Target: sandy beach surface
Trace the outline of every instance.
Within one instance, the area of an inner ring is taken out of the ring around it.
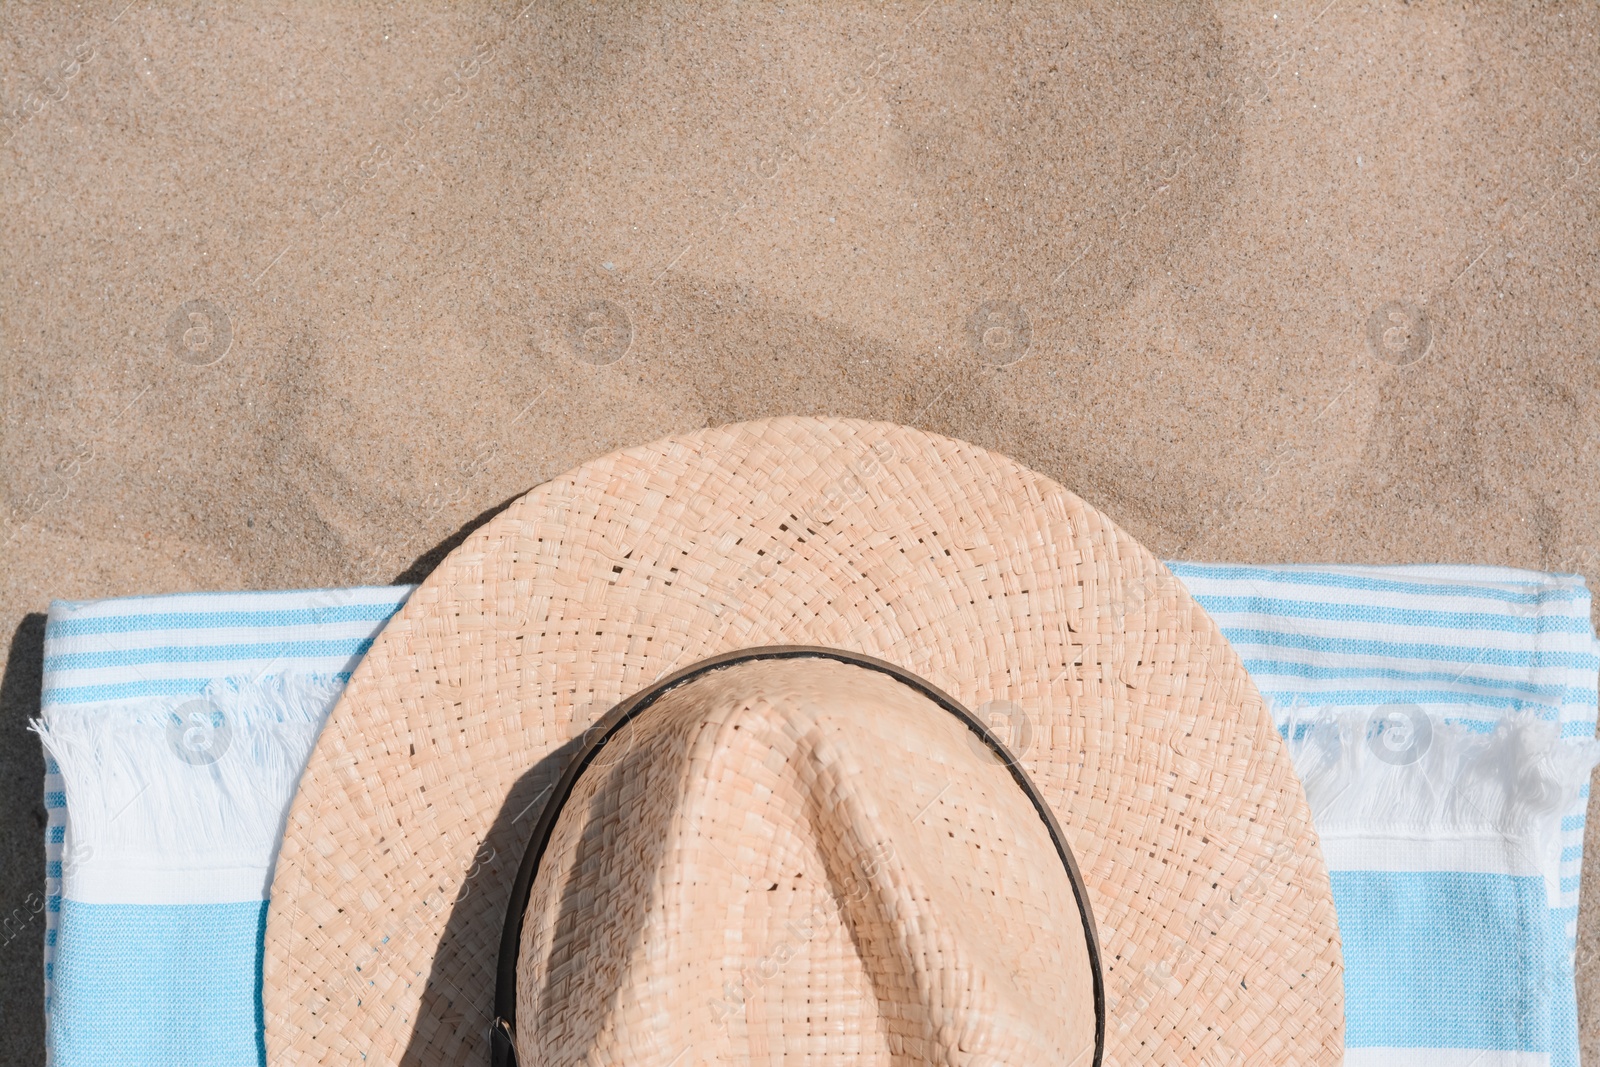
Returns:
[[[1600,574],[1600,371],[1600,7],[1318,0],[1269,3],[742,5],[349,3],[215,6],[112,1],[0,5],[0,544],[0,620],[11,640],[0,706],[0,908],[9,913],[43,885],[39,746],[24,724],[37,709],[43,616],[50,600],[175,591],[329,586],[420,577],[466,525],[537,483],[595,455],[694,427],[791,412],[904,422],[1008,453],[1079,493],[1163,557],[1256,562],[1470,562]],[[40,925],[0,947],[0,1062],[42,1061]],[[1600,830],[1592,817],[1577,964],[1585,1061],[1600,1063]]]

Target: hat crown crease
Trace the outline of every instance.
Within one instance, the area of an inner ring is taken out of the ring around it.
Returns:
[[[839,664],[777,665],[780,687],[755,697],[729,685],[711,701],[666,697],[647,748],[676,733],[677,741],[650,759],[666,757],[677,783],[674,812],[642,921],[632,937],[609,1003],[586,1027],[547,994],[529,1033],[533,1063],[669,1063],[687,1047],[703,1058],[715,1047],[733,1062],[789,1062],[806,1040],[787,1042],[789,1026],[772,1016],[784,988],[811,966],[827,974],[812,988],[817,1016],[856,1018],[863,1026],[855,1046],[834,1042],[837,1054],[799,1055],[795,1062],[871,1062],[960,1066],[1087,1063],[1093,1048],[1092,1009],[1078,1011],[1039,1002],[1090,995],[1080,971],[1024,981],[1018,970],[1025,955],[1035,972],[1053,956],[1040,945],[1082,949],[1069,883],[1054,851],[1025,870],[986,869],[966,887],[961,859],[976,842],[955,842],[937,800],[973,791],[955,779],[974,775],[1009,792],[998,805],[1007,819],[1031,820],[1048,849],[1043,824],[1002,766],[953,717],[900,683]],[[908,728],[909,743],[927,749],[917,770],[943,765],[951,780],[930,782],[917,798],[897,794],[904,780],[884,770],[900,753],[868,749],[860,715],[887,710],[884,700],[902,702],[892,714],[916,716],[923,732]],[[754,870],[787,870],[802,865],[822,890],[799,924],[768,921],[763,912],[779,885]],[[759,801],[728,808],[730,786],[735,797],[770,798],[768,806],[795,816],[775,843],[759,828],[747,843],[754,854],[776,843],[765,860],[738,851]],[[680,948],[710,907],[721,904],[730,917],[722,940],[692,958]],[[585,951],[558,936],[534,948],[556,959],[586,957]],[[1057,919],[1065,936],[1040,938],[1023,916]],[[707,862],[721,869],[724,893],[709,901],[703,875]],[[722,994],[709,1012],[693,1000],[697,983]],[[619,839],[615,855],[642,856]],[[879,761],[872,774],[862,760],[869,753]],[[1053,876],[1063,885],[1039,892]],[[830,958],[830,949],[855,959]]]

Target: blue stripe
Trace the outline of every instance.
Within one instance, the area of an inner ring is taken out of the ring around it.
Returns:
[[[309,640],[220,645],[169,646],[58,654],[44,658],[45,671],[89,670],[152,663],[204,663],[218,661],[328,658],[336,656],[346,658],[362,655],[372,646],[373,637],[330,640]]]
[[[1445,717],[1441,720],[1446,724],[1463,727],[1472,734],[1485,735],[1494,733],[1503,723],[1503,719],[1480,719],[1453,717]],[[1316,724],[1310,721],[1302,721],[1291,724],[1286,722],[1277,726],[1279,736],[1288,741],[1292,735],[1294,740],[1302,740],[1314,729]]]
[[[380,597],[397,596],[403,601],[416,587],[415,585],[361,585],[273,591],[207,590],[164,594],[152,594],[119,598],[109,601],[100,599],[80,601],[52,600],[51,610],[80,611],[87,607],[113,602],[120,603],[142,600],[156,602],[195,599],[216,599],[236,602],[243,599],[303,601],[319,595],[353,597],[363,594],[374,594]]]
[[[1457,716],[1443,716],[1442,721],[1448,724],[1459,725],[1476,734],[1491,734],[1503,724],[1504,718],[1476,718]],[[1284,720],[1295,706],[1293,701],[1276,702],[1272,693],[1262,692],[1272,707],[1280,738],[1289,739],[1291,724]],[[1561,722],[1559,737],[1563,739],[1574,737],[1591,738],[1594,734],[1594,723],[1584,720]],[[1585,815],[1564,817],[1562,824],[1562,831],[1580,830],[1584,827]],[[1301,719],[1293,723],[1295,739],[1301,739],[1312,729],[1314,724]],[[1587,800],[1589,786],[1586,782],[1579,790],[1579,800]],[[1300,707],[1307,711],[1319,711],[1323,708],[1302,701]],[[1569,827],[1567,823],[1576,820],[1576,826]]]
[[[266,901],[205,905],[93,905],[68,900],[62,908],[55,971],[55,1012],[50,1019],[49,1046],[56,1067],[125,1067],[133,1064],[196,1067],[252,1067],[265,1063],[260,993],[262,948],[267,906]]]
[[[1473,733],[1482,735],[1494,733],[1504,722],[1504,718],[1493,718],[1485,719],[1451,716],[1446,716],[1441,720],[1448,724],[1461,726]],[[1569,722],[1563,724],[1559,735],[1562,739],[1573,736],[1590,736],[1593,727],[1587,723]],[[1311,724],[1304,722],[1296,723],[1296,738],[1303,738],[1311,728]],[[1288,723],[1279,726],[1280,737],[1288,738]]]
[[[1280,599],[1260,596],[1220,596],[1198,595],[1194,598],[1209,612],[1216,614],[1251,614],[1277,617],[1435,628],[1445,630],[1483,630],[1525,634],[1544,633],[1566,633],[1585,634],[1591,632],[1589,619],[1564,615],[1526,616],[1506,613],[1454,612]]]
[[[360,621],[384,621],[392,617],[404,601],[390,603],[362,604],[268,611],[185,612],[141,614],[54,620],[47,623],[46,639],[96,634],[137,632],[141,631],[320,625]]]
[[[1572,703],[1590,704],[1594,701],[1594,690],[1575,686],[1502,680],[1450,671],[1409,671],[1396,668],[1362,667],[1334,667],[1296,661],[1247,658],[1243,661],[1250,676],[1285,676],[1315,679],[1367,678],[1397,681],[1460,683],[1465,686],[1519,691],[1546,698],[1551,703],[1561,702],[1570,697]]]
[[[1542,878],[1448,872],[1330,871],[1344,958],[1348,1047],[1450,1048],[1549,1052],[1551,995],[1558,979],[1551,949],[1556,939]]]
[[[1473,645],[1449,645],[1341,638],[1225,625],[1224,620],[1218,620],[1219,627],[1231,644],[1306,649],[1324,653],[1485,664],[1493,666],[1539,667],[1591,670],[1600,669],[1600,657],[1592,653],[1580,653],[1557,650],[1494,649]]]
[[[1168,561],[1167,566],[1175,576],[1225,581],[1235,580],[1276,582],[1284,584],[1326,588],[1340,588],[1373,592],[1391,592],[1409,596],[1455,596],[1495,600],[1526,605],[1567,602],[1588,598],[1587,590],[1575,587],[1547,589],[1532,593],[1515,592],[1484,585],[1444,584],[1422,580],[1387,579],[1334,573],[1277,570],[1268,568],[1211,565]]]
[[[1337,707],[1346,706],[1367,707],[1399,702],[1422,704],[1445,704],[1478,706],[1514,711],[1530,711],[1545,719],[1556,720],[1559,712],[1553,705],[1540,701],[1473,693],[1461,693],[1444,690],[1362,689],[1315,691],[1284,690],[1261,687],[1261,692],[1269,697],[1277,707]]]
[[[72,687],[49,688],[43,692],[41,700],[42,705],[97,703],[151,696],[174,696],[203,692],[218,679],[211,677],[162,679]],[[328,675],[339,682],[348,682],[352,672],[340,671]]]

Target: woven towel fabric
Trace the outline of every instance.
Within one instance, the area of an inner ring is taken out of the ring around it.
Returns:
[[[1350,1064],[1577,1065],[1572,953],[1587,788],[1580,781],[1594,754],[1598,653],[1580,578],[1483,567],[1250,567],[1173,563],[1171,569],[1221,625],[1297,748],[1331,869],[1345,955]],[[263,876],[306,749],[351,669],[411,587],[172,596],[53,605],[46,636],[44,720],[67,764],[47,761],[49,916],[46,976],[52,1058],[58,1066],[148,1062],[233,1065],[261,1062],[258,1009]],[[1459,772],[1464,753],[1483,765],[1541,744],[1543,765],[1561,766],[1534,786],[1571,785],[1566,796],[1508,794],[1452,812],[1424,812],[1404,824],[1343,796],[1330,776],[1352,774],[1379,801],[1412,779],[1478,781]],[[1535,818],[1540,803],[1561,806],[1552,823]],[[1395,720],[1411,733],[1372,732]],[[248,755],[242,779],[227,770]]]
[[[1170,567],[1229,637],[1290,740],[1329,865],[1345,958],[1347,1065],[1578,1066],[1573,958],[1588,774],[1595,761],[1597,647],[1590,620],[1590,597],[1580,577],[1487,567],[1252,567],[1174,563]]]
[[[271,862],[285,807],[320,723],[373,638],[412,590],[407,586],[286,592],[168,595],[52,605],[46,629],[41,716],[52,737],[46,753],[47,861],[45,999],[51,1060],[58,1065],[168,1063],[236,1066],[264,1062],[259,1019],[260,948]]]

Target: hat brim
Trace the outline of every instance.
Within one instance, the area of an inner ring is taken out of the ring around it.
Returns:
[[[698,431],[600,458],[533,490],[468,538],[432,573],[375,641],[322,732],[290,810],[269,904],[263,967],[268,1062],[482,1064],[488,1055],[500,929],[523,848],[567,758],[613,706],[680,668],[723,653],[767,645],[820,645],[878,658],[926,679],[999,729],[1055,816],[1079,862],[1099,931],[1107,1012],[1106,1063],[1339,1063],[1343,1055],[1342,967],[1330,887],[1302,791],[1261,697],[1212,621],[1148,551],[1067,490],[993,452],[905,427],[850,420],[780,418]]]

